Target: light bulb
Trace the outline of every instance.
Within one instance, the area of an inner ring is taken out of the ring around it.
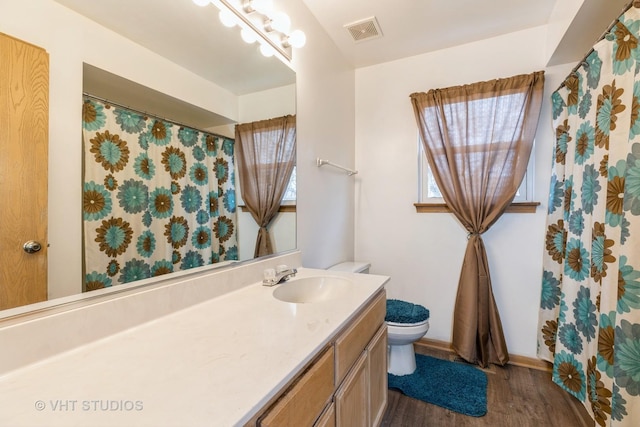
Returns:
[[[230,11],[226,9],[221,9],[219,13],[219,18],[221,22],[225,27],[230,27],[228,28],[234,27],[237,23],[237,19],[235,15]]]
[[[271,0],[254,0],[250,1],[250,8],[264,15],[268,15],[272,13],[273,11],[273,1]]]
[[[262,55],[266,57],[270,57],[274,55],[275,53],[275,49],[269,45],[265,44],[261,44],[260,47],[260,51]]]
[[[251,30],[248,28],[243,28],[241,31],[241,37],[246,43],[250,44],[254,43],[257,39],[257,35]]]
[[[282,12],[276,12],[273,16],[270,24],[273,29],[285,34],[290,30],[291,22],[290,18],[286,13]]]
[[[210,2],[210,0],[192,0],[195,4],[202,7],[207,6]]]
[[[304,46],[306,42],[306,36],[304,32],[300,30],[295,30],[288,36],[287,40],[286,38],[288,44],[295,48],[300,48]]]

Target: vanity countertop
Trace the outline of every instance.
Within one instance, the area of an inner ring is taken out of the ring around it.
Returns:
[[[277,287],[266,287],[256,283],[20,369],[0,377],[0,426],[46,426],[240,426],[258,412],[356,313],[389,279],[385,276],[346,273],[300,268],[296,278],[318,275],[347,277],[355,283],[338,299],[307,304],[296,304],[279,301],[271,295]]]

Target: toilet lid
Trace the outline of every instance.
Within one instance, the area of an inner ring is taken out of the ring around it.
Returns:
[[[419,304],[415,304],[405,301],[394,299],[388,299],[386,303],[386,312],[385,321],[387,322],[405,324],[414,324],[426,321],[429,317],[429,310]]]

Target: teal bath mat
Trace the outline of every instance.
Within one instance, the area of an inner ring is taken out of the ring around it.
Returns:
[[[428,356],[416,354],[416,370],[413,374],[401,376],[388,374],[388,389],[396,389],[410,397],[440,406],[461,414],[477,417],[485,415],[487,411],[487,400],[486,396],[487,384],[487,378],[484,372],[470,365],[439,359]]]

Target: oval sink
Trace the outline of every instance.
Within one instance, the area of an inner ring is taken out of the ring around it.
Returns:
[[[310,303],[330,300],[337,298],[347,290],[347,287],[354,283],[349,280],[337,277],[319,276],[309,277],[289,280],[289,281],[277,286],[273,293],[275,298],[284,302],[297,303]]]

